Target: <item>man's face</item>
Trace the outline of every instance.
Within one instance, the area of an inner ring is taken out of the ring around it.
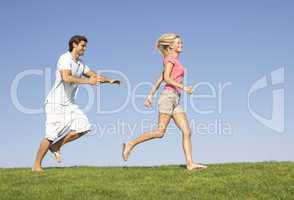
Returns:
[[[77,44],[73,43],[75,49],[79,56],[80,54],[80,56],[84,55],[85,50],[86,52],[87,43],[84,41],[80,41],[79,44]]]

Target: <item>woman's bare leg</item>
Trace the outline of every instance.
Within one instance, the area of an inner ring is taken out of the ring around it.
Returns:
[[[172,116],[167,114],[161,113],[159,113],[158,127],[156,129],[149,132],[146,132],[141,135],[137,138],[131,141],[126,144],[123,144],[123,151],[122,155],[124,160],[127,161],[130,153],[135,146],[143,142],[153,139],[158,138],[162,138],[164,135],[166,131],[166,129],[170,121],[171,117]]]
[[[182,131],[183,139],[183,148],[185,155],[187,167],[188,171],[189,170],[200,168],[207,168],[206,166],[194,163],[192,157],[192,151],[191,134],[191,130],[189,126],[189,122],[188,121],[185,113],[183,112],[179,112],[181,113],[177,113],[173,114],[173,118],[178,128]]]

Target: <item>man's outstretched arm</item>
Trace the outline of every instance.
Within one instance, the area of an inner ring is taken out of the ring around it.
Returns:
[[[85,76],[89,78],[94,77],[92,78],[96,78],[98,84],[99,83],[107,83],[116,84],[120,84],[120,81],[119,80],[115,80],[101,75],[97,75],[94,71],[90,70],[88,70],[84,73],[84,77]]]
[[[61,77],[62,79],[65,83],[80,84],[93,84],[93,85],[97,83],[96,79],[97,78],[93,76],[88,78],[80,77],[82,78],[72,75],[71,70],[60,70]]]

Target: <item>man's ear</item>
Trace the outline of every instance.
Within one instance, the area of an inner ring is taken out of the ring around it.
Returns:
[[[77,48],[78,47],[78,43],[77,45],[74,41],[73,44],[73,48]]]

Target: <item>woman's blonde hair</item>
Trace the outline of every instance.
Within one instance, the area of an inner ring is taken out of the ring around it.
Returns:
[[[176,39],[181,37],[177,34],[173,33],[167,33],[162,35],[161,35],[157,41],[156,42],[155,48],[163,55],[166,55],[169,51],[171,48],[172,50],[175,40]]]

